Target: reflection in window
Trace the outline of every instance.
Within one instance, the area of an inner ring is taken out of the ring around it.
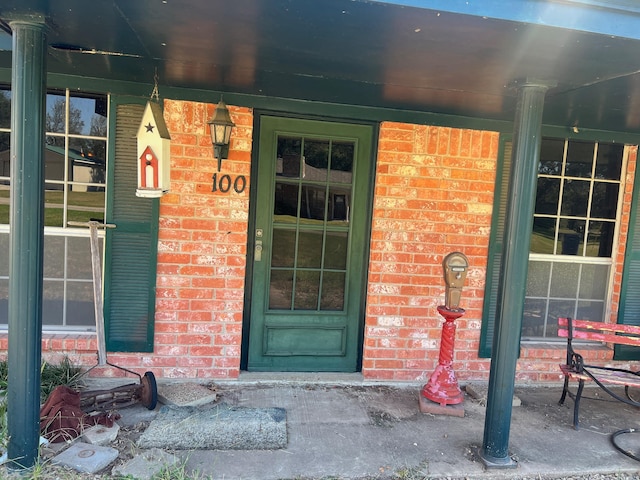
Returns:
[[[354,158],[357,145],[352,141],[280,135],[277,141],[276,173],[273,212],[273,228],[269,308],[291,310],[343,310],[345,303],[345,286],[351,207]]]
[[[558,316],[565,316],[600,321],[604,319],[608,287],[612,273],[611,268],[624,156],[624,145],[544,138],[542,142],[538,175],[536,200],[531,243],[522,336],[527,337],[555,338]]]
[[[89,237],[88,228],[69,227],[69,222],[87,222],[93,219],[105,219],[105,198],[107,171],[108,119],[107,111],[108,96],[59,90],[48,92],[46,102],[44,161],[45,172],[44,213],[45,231],[44,252],[43,329],[86,330],[95,328]],[[8,241],[10,174],[10,110],[11,98],[10,87],[0,87],[0,245]],[[8,268],[3,268],[4,263],[0,259],[0,324],[6,324],[8,291],[1,286],[8,285]]]

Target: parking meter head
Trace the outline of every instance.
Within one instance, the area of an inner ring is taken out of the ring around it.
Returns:
[[[468,260],[466,256],[460,252],[451,252],[442,260],[445,286],[445,306],[449,309],[457,309],[459,306],[462,288],[466,278],[468,267]]]

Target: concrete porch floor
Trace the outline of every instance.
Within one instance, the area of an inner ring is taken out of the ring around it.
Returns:
[[[477,454],[483,440],[485,407],[483,400],[465,394],[463,417],[420,413],[419,396],[422,384],[387,384],[364,382],[359,374],[242,374],[238,380],[215,382],[215,404],[254,408],[282,408],[286,410],[287,446],[278,450],[180,450],[169,452],[180,458],[187,468],[209,478],[222,480],[245,479],[259,480],[310,479],[440,479],[561,478],[605,474],[621,479],[639,478],[640,463],[616,450],[611,443],[610,434],[622,429],[640,429],[639,410],[609,398],[597,387],[586,387],[580,411],[580,431],[572,428],[573,401],[568,398],[564,406],[557,405],[562,389],[560,385],[549,387],[516,387],[516,402],[513,408],[509,446],[510,455],[516,462],[516,467],[509,469],[487,469]],[[152,420],[163,404],[159,404],[155,411],[148,412],[140,405],[120,410],[123,425]],[[630,434],[619,438],[624,449],[640,456],[640,434]],[[476,392],[486,391],[486,385],[469,385]],[[187,391],[189,382],[181,380],[170,384],[184,384]]]

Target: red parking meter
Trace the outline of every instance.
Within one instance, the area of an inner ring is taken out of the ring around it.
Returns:
[[[455,325],[454,321],[465,313],[464,309],[458,307],[460,301],[461,293],[468,269],[468,261],[465,255],[459,252],[452,252],[443,259],[443,266],[445,286],[445,305],[437,306],[438,312],[445,318],[441,338],[439,361],[427,384],[423,387],[421,395],[427,399],[437,403],[441,406],[460,404],[463,400],[463,395],[459,387],[455,373],[452,367],[455,337]]]

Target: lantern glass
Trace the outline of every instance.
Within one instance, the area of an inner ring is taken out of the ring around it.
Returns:
[[[212,143],[219,146],[229,144],[232,130],[235,125],[231,119],[228,109],[222,99],[217,105],[214,116],[208,123],[210,128],[210,132]]]
[[[231,135],[232,127],[228,125],[221,125],[212,123],[210,128],[211,132],[211,137],[213,145],[224,145],[229,144]]]

